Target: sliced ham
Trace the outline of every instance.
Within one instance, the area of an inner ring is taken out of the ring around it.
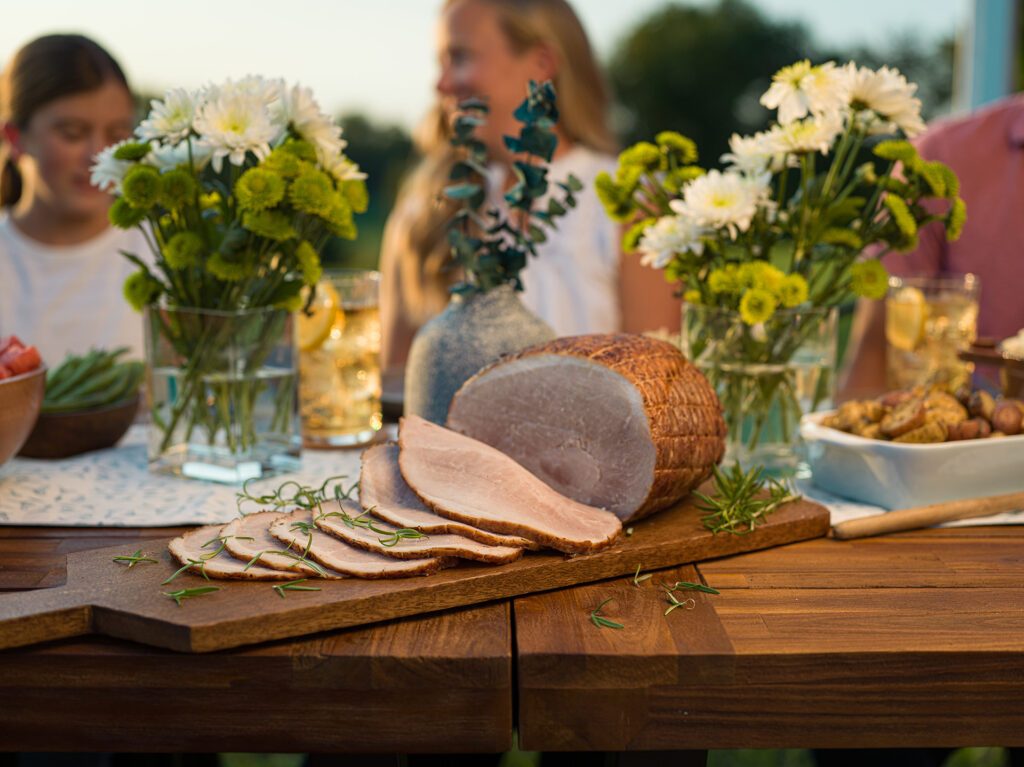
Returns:
[[[223,525],[209,525],[190,531],[170,541],[168,549],[172,556],[182,565],[197,562],[202,564],[192,564],[191,570],[198,574],[205,574],[208,578],[225,579],[270,580],[289,580],[295,578],[295,574],[255,564],[247,568],[247,563],[233,557],[224,550],[220,550]]]
[[[429,508],[444,516],[499,533],[519,535],[566,553],[586,553],[610,546],[621,531],[621,522],[612,512],[587,506],[564,496],[549,487],[506,455],[483,443],[411,414],[401,420],[399,431],[401,473],[409,485]]]
[[[362,464],[359,485],[359,504],[365,509],[372,509],[374,515],[396,526],[415,529],[429,535],[451,534],[460,535],[489,545],[528,548],[537,548],[537,544],[523,537],[497,534],[460,522],[446,518],[428,509],[411,489],[402,477],[399,466],[399,446],[395,444],[384,444],[370,447],[362,453]]]
[[[523,549],[519,547],[494,546],[478,542],[462,536],[450,534],[427,535],[413,531],[423,537],[402,537],[398,535],[399,528],[375,517],[353,501],[341,500],[335,504],[324,505],[324,514],[315,518],[316,525],[325,532],[357,548],[399,559],[418,559],[426,557],[451,557],[497,564],[510,562],[522,556]]]
[[[315,576],[319,573],[298,555],[287,551],[287,546],[268,532],[271,523],[285,516],[285,512],[271,511],[260,511],[231,521],[224,526],[221,534],[224,538],[225,546],[230,555],[247,563],[257,558],[258,564],[277,570],[288,571],[298,576]]]
[[[562,338],[507,356],[470,378],[452,398],[446,426],[499,449],[559,492],[582,503],[611,510],[626,523],[672,505],[709,477],[724,453],[726,431],[719,400],[703,374],[670,343],[638,335],[589,335]]]
[[[451,566],[457,560],[437,557],[431,557],[412,560],[402,560],[356,548],[318,529],[309,510],[301,509],[284,516],[272,523],[269,529],[271,534],[291,547],[332,570],[365,579],[382,579],[406,577],[416,575],[428,575],[442,568]]]

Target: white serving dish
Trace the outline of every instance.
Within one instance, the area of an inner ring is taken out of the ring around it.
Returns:
[[[807,445],[808,457],[814,484],[831,493],[890,509],[910,508],[949,501],[1024,491],[1024,435],[928,444],[906,444],[870,439],[822,426],[821,421],[829,412],[807,414],[801,419],[800,432]]]

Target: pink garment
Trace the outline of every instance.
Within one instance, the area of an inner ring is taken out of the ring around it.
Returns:
[[[960,194],[966,203],[967,219],[960,239],[948,244],[941,225],[934,223],[920,231],[920,246],[910,253],[891,253],[882,258],[890,273],[903,276],[972,273],[980,277],[981,287],[978,332],[981,336],[1008,337],[1024,327],[1024,96],[1014,96],[964,118],[937,123],[915,142],[922,157],[943,162],[952,168],[960,180]]]

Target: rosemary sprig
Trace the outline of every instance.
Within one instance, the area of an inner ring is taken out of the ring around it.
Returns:
[[[719,591],[711,587],[701,584],[686,582],[677,582],[671,587],[664,583],[661,583],[662,587],[666,589],[669,593],[678,589],[686,589],[699,591],[712,594],[720,594]]]
[[[640,576],[640,570],[641,566],[639,563],[637,566],[636,572],[633,578],[633,584],[639,587],[640,582],[651,578],[652,574],[650,573]]]
[[[589,613],[590,619],[597,627],[624,628],[622,624],[610,620],[600,615],[599,612],[603,607],[606,604],[614,599],[613,597],[608,597],[596,608]]]
[[[776,510],[779,506],[802,498],[786,484],[773,477],[760,478],[764,467],[757,466],[744,473],[739,464],[734,464],[728,474],[723,472],[716,466],[714,470],[715,496],[694,493],[704,504],[698,504],[698,508],[711,513],[701,518],[705,526],[716,535],[720,532],[746,534],[754,530],[756,525],[764,522],[766,515]],[[762,491],[767,491],[769,497],[763,497]]]
[[[296,506],[309,510],[319,509],[324,501],[332,500],[349,499],[358,487],[358,480],[345,490],[341,482],[348,475],[336,475],[327,478],[319,487],[305,486],[293,480],[287,480],[271,492],[260,495],[254,495],[248,489],[249,479],[244,483],[242,490],[236,494],[236,501],[240,515],[244,513],[241,507],[246,500],[262,506],[270,505],[275,507]],[[332,482],[336,483],[330,488]]]
[[[170,582],[183,572],[194,566],[199,566],[200,574],[209,582],[209,578],[205,571],[206,560],[197,560],[189,558],[188,563],[180,568],[168,578],[159,585],[164,585]]]
[[[309,580],[305,578],[280,584],[274,584],[273,589],[277,592],[280,597],[285,598],[286,596],[284,592],[287,590],[302,591],[316,591],[323,590],[319,587],[307,586],[299,585]]]
[[[382,546],[393,547],[401,540],[406,539],[414,539],[427,538],[428,536],[417,530],[409,528],[399,528],[390,537],[378,539]]]
[[[372,507],[355,518],[343,511],[327,512],[321,514],[317,519],[329,517],[339,517],[344,524],[351,529],[361,527],[384,537],[377,539],[381,544],[387,547],[394,547],[401,539],[411,539],[428,538],[429,536],[417,530],[410,528],[401,528],[392,532],[375,526],[372,518],[367,517],[373,511]],[[293,527],[297,526],[303,523],[294,523]]]
[[[674,594],[668,590],[667,595],[670,607],[666,609],[663,615],[667,616],[670,612],[679,607],[684,607],[687,609],[694,609],[696,602],[692,597],[682,601],[678,600]]]
[[[156,563],[158,560],[151,558],[141,556],[141,548],[134,553],[135,554],[118,556],[113,557],[113,562],[126,563],[129,570],[137,563],[144,562]]]
[[[219,587],[211,586],[205,586],[203,587],[189,588],[171,592],[161,592],[166,596],[174,600],[179,607],[181,606],[181,600],[188,598],[195,597],[220,590]]]

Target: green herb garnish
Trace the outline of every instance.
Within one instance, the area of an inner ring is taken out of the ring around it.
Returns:
[[[641,566],[638,564],[635,574],[633,578],[633,583],[635,586],[639,586],[639,583],[652,577],[652,574],[650,573],[640,576],[640,570]]]
[[[261,495],[254,495],[248,491],[248,484],[252,479],[245,481],[242,491],[236,493],[236,502],[241,515],[244,501],[251,501],[263,506],[269,505],[278,508],[286,506],[296,506],[307,510],[320,509],[323,502],[333,500],[350,499],[352,494],[358,487],[358,481],[354,483],[346,490],[340,482],[348,475],[335,475],[327,478],[319,487],[305,486],[293,480],[286,481],[271,492]],[[332,482],[336,483],[328,489]]]
[[[156,563],[158,560],[151,558],[141,556],[141,547],[133,554],[112,557],[114,562],[125,563],[127,564],[128,569],[141,562],[147,562]]]
[[[687,609],[692,609],[695,607],[696,603],[692,597],[682,601],[678,600],[671,591],[667,591],[668,600],[670,603],[670,607],[662,614],[667,616],[670,612],[678,607],[684,607]]]
[[[195,597],[217,591],[219,591],[219,587],[209,586],[184,589],[172,592],[161,592],[166,596],[174,600],[179,607],[181,606],[181,600],[188,598]]]
[[[284,592],[287,590],[300,591],[316,591],[323,590],[319,587],[307,586],[300,585],[309,579],[304,578],[299,580],[291,581],[286,583],[273,585],[273,589],[277,592],[280,597],[285,598],[286,596]]]
[[[184,571],[194,566],[198,566],[201,574],[205,580],[209,580],[209,578],[205,571],[206,560],[196,560],[190,558],[186,564],[180,568],[168,578],[159,585],[165,585],[173,580]]]
[[[734,464],[728,474],[723,472],[716,466],[714,472],[715,496],[710,496],[699,493],[693,493],[705,503],[697,508],[711,513],[701,518],[705,526],[716,535],[721,531],[736,534],[746,534],[765,521],[765,517],[782,505],[802,498],[786,484],[773,477],[761,478],[763,467],[755,467],[744,474],[739,464]],[[763,491],[767,491],[767,498],[762,495]]]
[[[599,612],[603,607],[604,605],[613,600],[613,597],[609,597],[602,602],[596,609],[590,612],[590,619],[596,626],[601,627],[618,628],[620,629],[625,627],[621,624],[610,620],[600,615]]]
[[[720,594],[719,591],[711,587],[701,584],[686,582],[677,582],[671,587],[664,583],[661,584],[666,591],[671,592],[680,589],[690,589],[712,594]]]

